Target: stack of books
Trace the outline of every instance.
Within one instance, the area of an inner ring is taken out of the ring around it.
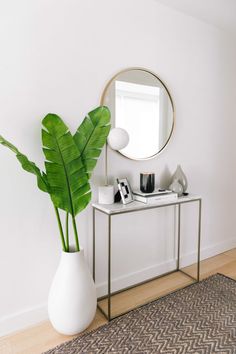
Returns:
[[[140,191],[133,191],[133,194],[134,200],[139,201],[146,204],[154,204],[158,202],[162,202],[167,201],[169,202],[174,201],[178,198],[178,194],[173,192],[169,190],[158,189],[151,193],[143,193]]]

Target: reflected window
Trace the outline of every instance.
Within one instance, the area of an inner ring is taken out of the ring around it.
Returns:
[[[159,139],[160,133],[160,87],[115,80],[115,106],[116,126],[126,129],[130,137],[129,145],[121,151],[126,154],[132,156],[136,154],[141,158],[154,155],[159,148],[160,143]]]

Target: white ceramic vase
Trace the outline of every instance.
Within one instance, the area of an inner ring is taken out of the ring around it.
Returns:
[[[48,301],[48,310],[49,318],[54,328],[60,333],[66,335],[74,335],[83,331],[90,325],[95,315],[97,305],[96,288],[90,272],[84,258],[84,253],[82,249],[78,252],[62,252],[61,259],[50,289]]]

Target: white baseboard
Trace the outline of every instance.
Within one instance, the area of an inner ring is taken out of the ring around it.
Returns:
[[[42,305],[37,306],[20,311],[21,312],[14,313],[9,316],[5,316],[1,318],[0,319],[0,337],[4,336],[17,331],[22,330],[26,328],[46,320],[48,319],[47,309],[47,305],[46,304],[42,304]]]
[[[201,259],[206,259],[212,257],[216,255],[227,251],[231,249],[236,248],[236,237],[232,238],[227,241],[225,241],[215,244],[214,246],[210,246],[205,248],[201,251],[202,256]]]
[[[218,243],[213,246],[209,246],[202,249],[201,250],[201,260],[202,260],[215,256],[219,254],[227,251],[231,249],[236,248],[236,237],[229,240]],[[197,252],[194,252],[183,255],[181,258],[180,261],[181,268],[192,264],[196,262]]]
[[[48,319],[47,308],[47,304],[41,304],[41,305],[26,309],[16,313],[0,318],[0,336],[4,336],[37,324]],[[146,268],[117,278],[113,280],[113,285],[112,290],[115,291],[146,280],[147,279],[175,269],[176,264],[176,260],[169,260],[169,261]],[[213,246],[207,247],[201,250],[201,259],[203,260],[236,247],[236,238],[229,239],[230,240],[218,243]],[[185,254],[181,259],[181,267],[187,266],[196,262],[196,253]],[[107,293],[107,283],[104,282],[97,285],[97,293],[99,297]]]

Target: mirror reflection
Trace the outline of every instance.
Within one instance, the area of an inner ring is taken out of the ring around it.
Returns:
[[[158,77],[149,71],[142,69],[128,69],[114,76],[107,86],[104,92],[102,100],[102,104],[108,106],[111,112],[113,127],[117,127],[125,129],[128,133],[130,138],[129,143],[124,149],[120,150],[120,153],[129,158],[137,160],[142,159],[147,159],[156,156],[166,145],[172,133],[174,121],[173,106],[171,98],[167,89]]]

